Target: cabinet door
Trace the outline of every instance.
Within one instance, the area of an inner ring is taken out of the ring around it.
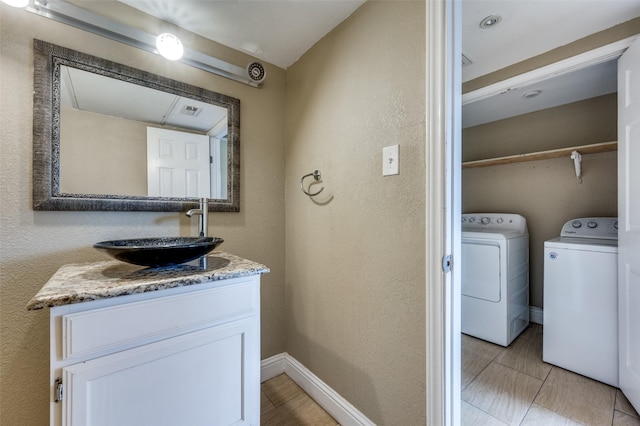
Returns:
[[[256,345],[258,333],[255,318],[248,318],[227,324],[206,329],[63,368],[63,382],[65,389],[62,411],[62,424],[66,426],[146,426],[165,426],[259,425],[259,349]]]

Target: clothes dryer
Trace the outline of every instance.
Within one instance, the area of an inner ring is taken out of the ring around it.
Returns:
[[[543,360],[547,362],[613,386],[618,387],[618,313],[617,218],[580,218],[565,222],[560,236],[544,243],[544,309],[543,332]]]
[[[462,279],[461,304],[463,333],[503,346],[507,346],[529,325],[529,236],[525,218],[517,214],[495,213],[462,214]]]

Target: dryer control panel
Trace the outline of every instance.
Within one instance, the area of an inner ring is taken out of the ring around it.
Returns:
[[[567,221],[562,228],[561,233],[561,237],[589,238],[600,239],[618,239],[618,220],[614,217],[591,217],[589,218],[578,218]]]
[[[499,232],[514,231],[522,233],[526,233],[528,232],[525,218],[521,215],[509,213],[470,213],[466,214],[462,214],[462,231],[477,231],[490,232],[495,231]]]

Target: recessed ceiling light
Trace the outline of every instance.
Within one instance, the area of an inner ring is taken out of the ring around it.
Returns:
[[[533,91],[529,91],[523,94],[523,98],[528,99],[530,99],[536,97],[542,93],[542,91],[540,90],[531,90]]]
[[[496,26],[501,22],[502,18],[500,15],[490,15],[485,18],[481,21],[479,26],[483,29],[487,29],[492,28]]]
[[[163,33],[158,36],[156,40],[156,47],[161,55],[166,58],[170,60],[177,60],[181,58],[183,54],[184,50],[183,46],[180,40],[175,35],[168,33]]]

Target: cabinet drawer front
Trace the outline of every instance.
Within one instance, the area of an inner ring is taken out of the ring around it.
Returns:
[[[249,280],[232,285],[131,303],[63,315],[61,324],[62,328],[62,359],[68,359],[105,354],[152,342],[214,325],[257,314],[259,310],[259,287],[255,281]]]

